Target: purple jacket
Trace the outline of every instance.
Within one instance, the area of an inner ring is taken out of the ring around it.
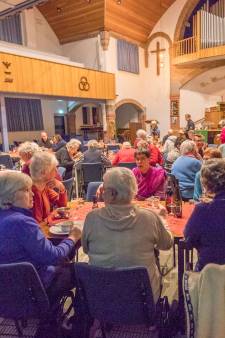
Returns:
[[[134,168],[133,171],[134,175],[135,175],[138,186],[138,189],[137,196],[144,198],[147,198],[153,195],[155,195],[159,196],[163,198],[165,197],[164,187],[166,178],[166,175],[164,169],[160,167],[150,167],[150,168],[146,174],[142,174],[139,168]]]
[[[0,210],[0,264],[4,264],[22,262],[31,262],[37,270],[45,286],[48,287],[55,274],[56,267],[63,259],[67,258],[74,247],[74,242],[69,239],[62,241],[58,246],[54,246],[44,235],[40,229],[30,210],[14,207],[7,210]]]

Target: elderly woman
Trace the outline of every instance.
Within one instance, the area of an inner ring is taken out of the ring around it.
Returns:
[[[72,177],[73,172],[73,168],[75,161],[80,159],[81,155],[82,155],[80,151],[79,151],[81,143],[79,140],[75,139],[71,139],[67,144],[56,152],[56,157],[59,163],[59,166],[66,168],[66,173],[65,171],[64,179],[66,180]]]
[[[54,246],[44,235],[40,229],[39,225],[32,216],[33,198],[32,185],[32,181],[29,176],[19,172],[13,171],[4,171],[0,173],[0,264],[4,264],[22,262],[29,262],[33,264],[37,270],[51,300],[55,302],[55,297],[59,296],[64,291],[73,287],[74,283],[72,278],[70,278],[70,267],[61,265],[64,262],[74,249],[75,243],[80,236],[79,230],[75,228],[70,234],[68,238],[62,241],[58,246]]]
[[[196,145],[193,141],[187,140],[181,144],[180,149],[181,156],[173,163],[172,169],[171,173],[179,180],[179,185],[183,201],[193,199],[194,189],[195,176],[197,172],[201,169],[201,162],[196,158],[197,154],[197,150]]]
[[[225,264],[225,209],[224,205],[225,199],[225,163],[224,159],[210,159],[204,163],[201,170],[201,180],[203,187],[207,193],[216,195],[211,203],[200,203],[196,205],[194,210],[186,225],[184,233],[186,241],[190,248],[196,248],[198,252],[198,261],[196,266],[196,270],[199,271],[207,264],[211,263],[220,264]]]
[[[34,142],[30,142],[28,141],[23,143],[19,146],[18,151],[19,155],[23,163],[21,170],[24,173],[30,176],[30,165],[32,156],[38,151],[40,151],[40,147]]]
[[[135,162],[134,155],[135,151],[131,146],[130,142],[123,142],[122,147],[122,149],[117,152],[114,157],[112,161],[112,165],[116,165],[120,163],[130,163]]]
[[[200,177],[201,171],[198,171],[195,177],[194,192],[194,197],[193,195],[194,200],[199,201],[199,200],[202,196],[202,185],[200,179]],[[206,161],[210,159],[217,158],[222,158],[222,154],[221,153],[218,149],[212,148],[206,148],[203,155],[203,160]]]
[[[152,167],[149,162],[150,154],[148,150],[139,148],[135,153],[135,157],[137,168],[133,168],[133,173],[136,178],[137,183],[138,187],[137,198],[143,200],[153,195],[159,196],[164,199],[165,195],[165,190],[164,188],[166,179],[166,175],[164,169],[160,167]]]
[[[160,293],[160,280],[154,254],[154,248],[156,247],[161,250],[167,250],[171,248],[173,242],[171,234],[165,227],[159,216],[152,211],[140,208],[132,204],[132,200],[136,194],[137,188],[135,177],[129,169],[125,168],[114,168],[107,171],[104,176],[103,193],[103,198],[105,203],[105,207],[100,209],[96,209],[89,213],[86,218],[82,235],[82,244],[84,251],[89,257],[90,264],[108,268],[119,267],[145,266],[148,271],[155,302],[157,301]]]
[[[67,202],[67,193],[63,184],[55,178],[56,168],[58,162],[54,154],[46,152],[42,152],[40,153],[36,153],[32,158],[30,166],[31,177],[33,181],[33,188],[34,200],[33,215],[36,220],[40,222],[46,219],[52,210],[52,206],[57,205],[58,207],[62,207],[66,206]]]

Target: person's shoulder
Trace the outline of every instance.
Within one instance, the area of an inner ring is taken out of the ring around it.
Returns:
[[[135,208],[137,216],[142,217],[147,221],[150,222],[156,222],[159,218],[159,217],[156,212],[155,212],[152,210],[141,207],[136,206],[138,207]],[[145,224],[149,224],[151,223],[147,223]]]

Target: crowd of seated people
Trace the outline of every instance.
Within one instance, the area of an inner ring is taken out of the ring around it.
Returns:
[[[25,260],[32,263],[38,271],[50,298],[60,296],[63,290],[73,288],[75,283],[71,278],[71,264],[64,264],[59,267],[59,263],[70,258],[76,241],[82,236],[83,251],[88,255],[90,264],[105,267],[128,267],[140,265],[147,268],[155,302],[159,298],[160,280],[154,252],[155,246],[160,250],[169,250],[173,244],[173,239],[165,224],[166,220],[162,218],[161,209],[152,211],[135,206],[134,199],[143,200],[155,196],[163,200],[165,196],[167,177],[166,161],[171,162],[172,167],[171,172],[178,180],[183,201],[200,200],[202,192],[209,194],[212,200],[210,203],[198,203],[187,223],[184,235],[190,248],[196,248],[199,254],[196,270],[200,271],[207,263],[225,264],[224,238],[225,164],[219,148],[207,148],[202,136],[198,136],[193,130],[187,131],[187,139],[182,131],[177,135],[170,129],[162,147],[151,140],[144,130],[139,130],[133,147],[130,142],[124,142],[118,152],[108,156],[107,145],[103,141],[91,140],[87,143],[88,149],[82,153],[80,140],[72,139],[68,142],[56,137],[51,141],[46,132],[41,133],[41,139],[39,146],[32,142],[25,142],[17,149],[23,165],[21,169],[22,173],[7,171],[0,172],[0,217],[1,256],[0,263],[20,262]],[[66,170],[65,179],[74,177],[74,167],[79,168],[84,163],[101,163],[107,170],[104,175],[103,182],[98,191],[106,205],[89,213],[86,218],[82,234],[76,229],[72,231],[67,239],[55,246],[45,238],[37,224],[47,220],[54,207],[63,207],[67,205],[67,195],[66,190],[57,173],[57,167],[62,165]],[[129,163],[135,162],[137,166],[133,170],[116,167],[122,162]]]

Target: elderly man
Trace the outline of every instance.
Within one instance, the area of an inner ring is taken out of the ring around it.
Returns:
[[[181,156],[173,163],[172,169],[171,173],[179,180],[179,185],[182,197],[184,201],[186,201],[193,198],[194,190],[195,176],[197,172],[201,169],[201,161],[198,160],[197,157],[198,156],[196,144],[193,141],[187,140],[181,144],[180,149]]]
[[[111,163],[109,159],[103,154],[102,150],[99,149],[99,145],[97,141],[95,140],[91,140],[87,142],[88,149],[82,155],[75,163],[76,167],[79,168],[82,163],[101,163],[106,166],[111,166]]]
[[[165,191],[164,187],[165,185],[166,175],[164,169],[160,167],[152,167],[149,162],[150,154],[148,150],[139,148],[135,153],[135,157],[137,168],[134,168],[133,171],[134,175],[135,175],[138,186],[137,198],[143,200],[153,195],[159,196],[164,199],[165,195]]]
[[[76,160],[79,160],[82,155],[80,151],[79,150],[81,142],[79,140],[75,139],[71,139],[65,146],[59,149],[56,153],[56,157],[59,163],[59,166],[66,168],[66,170],[64,178],[66,180],[72,177],[73,171],[73,167]]]
[[[122,149],[118,151],[113,159],[112,164],[112,165],[116,165],[120,163],[130,163],[135,162],[134,155],[135,151],[136,150],[132,148],[130,142],[124,142],[122,145]]]
[[[49,138],[48,137],[47,133],[44,131],[42,132],[41,133],[41,139],[38,143],[39,146],[42,147],[51,149],[52,148],[52,144]]]
[[[155,302],[157,302],[160,292],[160,278],[158,269],[156,263],[154,252],[155,247],[161,250],[166,250],[170,249],[173,243],[172,235],[165,227],[161,219],[155,212],[145,209],[140,208],[132,204],[132,200],[136,194],[137,190],[137,185],[134,176],[130,170],[126,168],[114,168],[107,171],[103,179],[103,198],[105,203],[105,207],[94,210],[87,215],[84,226],[82,236],[82,244],[84,252],[88,255],[90,264],[98,266],[111,268],[118,267],[122,267],[143,266],[147,268]]]

